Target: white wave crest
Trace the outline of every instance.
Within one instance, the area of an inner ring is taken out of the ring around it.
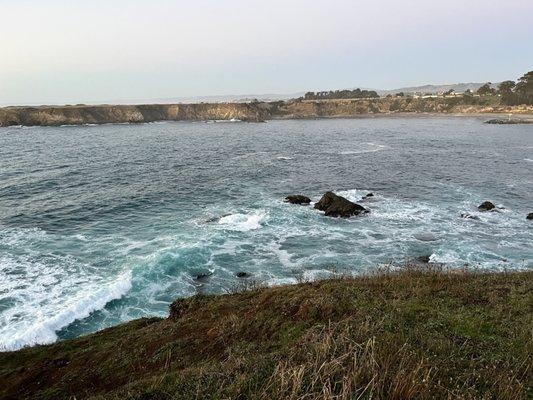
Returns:
[[[16,350],[29,345],[52,343],[57,340],[56,332],[67,326],[76,320],[86,318],[93,312],[101,309],[112,300],[119,299],[131,289],[131,272],[126,272],[112,282],[101,285],[93,285],[90,289],[86,288],[70,299],[66,299],[60,309],[52,310],[33,309],[22,313],[27,317],[19,321],[14,321],[0,328],[0,350],[5,351]]]
[[[344,197],[349,200],[355,202],[360,201],[366,194],[370,192],[370,190],[355,189],[351,189],[351,190],[340,191],[334,192],[338,195]]]
[[[339,155],[354,155],[367,153],[371,153],[381,151],[387,148],[388,146],[380,144],[376,144],[372,142],[368,142],[366,143],[362,143],[360,149],[348,150],[340,152],[339,151]]]
[[[259,212],[257,213],[253,213],[243,214],[239,213],[233,214],[220,218],[219,224],[224,226],[225,229],[227,229],[244,232],[261,228],[261,223],[264,219],[266,215],[264,212]]]

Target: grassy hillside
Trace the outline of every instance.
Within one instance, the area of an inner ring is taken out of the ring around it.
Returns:
[[[141,319],[77,339],[0,355],[0,398],[83,399],[404,399],[416,398],[523,399],[532,397],[533,312],[533,272],[487,274],[457,273],[407,268],[401,272],[354,278],[342,278],[297,285],[247,291],[224,296],[199,296],[174,302],[169,319]]]

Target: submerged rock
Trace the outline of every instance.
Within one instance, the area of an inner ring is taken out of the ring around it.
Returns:
[[[212,274],[212,272],[206,272],[204,273],[200,273],[196,274],[195,278],[193,278],[197,281],[201,282],[205,282]]]
[[[526,217],[527,220],[533,220],[533,212],[531,213],[529,213]]]
[[[290,204],[307,205],[311,202],[311,199],[306,196],[302,195],[290,195],[286,197],[284,201],[290,203]]]
[[[236,273],[236,276],[240,278],[246,278],[250,276],[250,274],[246,272],[240,271]]]
[[[314,208],[319,210],[324,211],[326,216],[337,217],[343,217],[345,218],[369,212],[367,209],[357,204],[352,202],[341,196],[339,196],[330,191],[324,194],[320,200],[320,201],[315,204]]]
[[[439,240],[437,236],[430,232],[423,232],[419,233],[412,235],[417,239],[424,242],[430,242],[437,241]]]
[[[205,221],[207,223],[217,222],[221,219],[228,216],[233,215],[230,213],[226,213],[220,216],[215,216],[210,218]]]
[[[478,210],[481,211],[490,211],[494,209],[495,209],[495,205],[491,202],[490,201],[486,201],[484,202],[478,206]]]

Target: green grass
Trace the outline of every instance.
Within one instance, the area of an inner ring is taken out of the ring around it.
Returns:
[[[61,398],[132,399],[432,399],[532,399],[532,341],[533,272],[493,273],[450,272],[407,268],[399,272],[382,272],[373,276],[342,278],[290,286],[260,289],[219,296],[199,296],[174,302],[170,319],[141,319],[77,339],[0,354],[0,399],[24,398],[57,399]]]

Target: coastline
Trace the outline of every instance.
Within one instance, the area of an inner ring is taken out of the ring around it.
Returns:
[[[527,398],[532,389],[529,385],[532,340],[531,335],[530,293],[533,288],[533,272],[477,272],[445,270],[430,264],[424,268],[408,266],[398,271],[385,270],[372,275],[355,277],[340,276],[333,279],[269,288],[258,288],[250,281],[232,294],[211,296],[199,295],[172,302],[169,318],[142,318],[75,339],[0,354],[0,379],[6,383],[0,390],[0,398],[35,398],[154,399],[219,397],[224,398],[286,398],[292,394],[305,394],[309,399],[321,398],[323,387],[329,387],[332,395],[341,396],[346,387],[337,383],[337,377],[346,377],[351,393],[390,397],[392,392],[401,398],[416,396],[438,398],[452,397],[518,399]]]
[[[0,127],[13,126],[34,126],[97,125],[115,123],[144,123],[168,121],[226,121],[263,122],[268,120],[356,118],[458,116],[480,117],[485,116],[507,118],[511,114],[520,118],[533,119],[533,106],[477,106],[456,104],[445,98],[419,99],[399,98],[383,98],[379,99],[330,100],[304,101],[299,100],[268,102],[156,104],[142,105],[92,105],[21,107],[0,107]]]

